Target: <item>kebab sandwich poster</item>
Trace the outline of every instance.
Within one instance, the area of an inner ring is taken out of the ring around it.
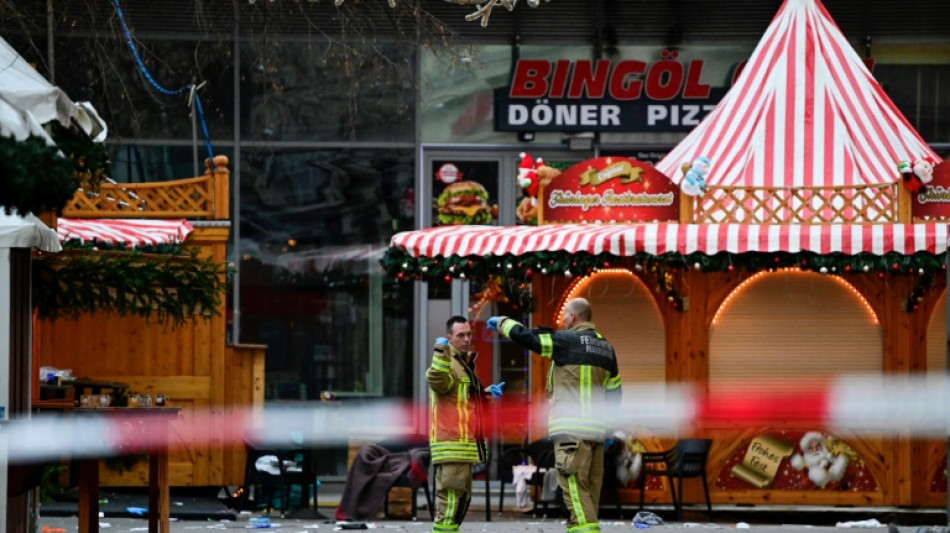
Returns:
[[[498,161],[433,161],[432,173],[434,177],[433,190],[433,212],[432,217],[433,225],[467,225],[471,224],[486,225],[496,224],[498,219],[498,178],[500,170]]]

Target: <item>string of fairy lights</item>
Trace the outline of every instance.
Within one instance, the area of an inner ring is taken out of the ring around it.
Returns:
[[[911,312],[918,310],[936,275],[942,275],[946,270],[945,255],[923,252],[907,255],[894,252],[881,255],[862,253],[856,255],[773,252],[765,253],[753,252],[738,254],[723,252],[711,256],[700,253],[651,255],[643,253],[622,257],[605,254],[572,253],[557,251],[544,251],[521,255],[454,256],[440,257],[415,257],[397,248],[389,248],[381,261],[384,270],[399,282],[469,280],[498,287],[493,297],[506,299],[528,311],[532,308],[530,285],[534,276],[586,276],[599,271],[616,267],[651,275],[669,306],[681,311],[687,303],[683,293],[682,273],[691,270],[707,273],[722,272],[770,272],[791,268],[844,278],[853,275],[875,275],[882,280],[890,276],[911,276],[917,278],[913,289],[904,300],[904,311]]]

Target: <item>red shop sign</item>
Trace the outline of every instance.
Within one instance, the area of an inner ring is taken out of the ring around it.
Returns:
[[[950,165],[949,160],[944,160],[933,168],[933,180],[920,188],[918,193],[912,195],[912,218],[931,220],[950,219]]]
[[[602,157],[581,162],[567,169],[543,188],[540,193],[539,209],[539,223],[591,222],[608,223],[631,223],[678,220],[679,214],[680,190],[672,181],[649,164],[634,159],[619,157]]]

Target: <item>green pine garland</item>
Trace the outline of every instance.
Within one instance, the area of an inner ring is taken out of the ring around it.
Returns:
[[[229,272],[225,265],[197,257],[194,250],[190,256],[147,254],[137,250],[120,252],[76,250],[73,244],[73,250],[67,249],[57,254],[40,253],[33,262],[33,304],[41,318],[55,320],[60,318],[75,319],[85,313],[112,312],[121,316],[136,315],[148,319],[154,317],[162,324],[182,325],[197,315],[206,318],[217,314]]]
[[[659,289],[667,295],[668,302],[676,309],[682,309],[683,300],[665,274],[690,269],[706,272],[758,271],[793,267],[815,272],[843,275],[858,273],[876,273],[882,277],[889,275],[923,275],[917,287],[907,300],[906,311],[913,311],[934,277],[945,270],[946,255],[921,252],[911,255],[888,253],[882,256],[866,253],[853,255],[837,254],[820,255],[811,252],[789,253],[753,253],[735,254],[723,252],[711,256],[700,253],[687,254],[670,253],[657,256],[641,253],[628,257],[619,257],[608,254],[569,253],[561,251],[545,251],[516,256],[510,254],[485,256],[413,257],[401,249],[390,248],[381,261],[386,273],[400,281],[423,281],[465,279],[486,282],[492,275],[500,275],[505,281],[506,296],[530,310],[530,295],[527,287],[533,275],[587,275],[598,269],[620,266],[656,273]]]

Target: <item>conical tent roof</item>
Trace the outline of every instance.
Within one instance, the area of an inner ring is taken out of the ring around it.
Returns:
[[[716,108],[656,166],[659,170],[679,183],[683,163],[705,155],[713,165],[706,179],[707,185],[767,187],[825,187],[892,183],[898,180],[897,163],[925,158],[940,161],[881,88],[819,0],[786,0],[761,39],[739,78]]]

